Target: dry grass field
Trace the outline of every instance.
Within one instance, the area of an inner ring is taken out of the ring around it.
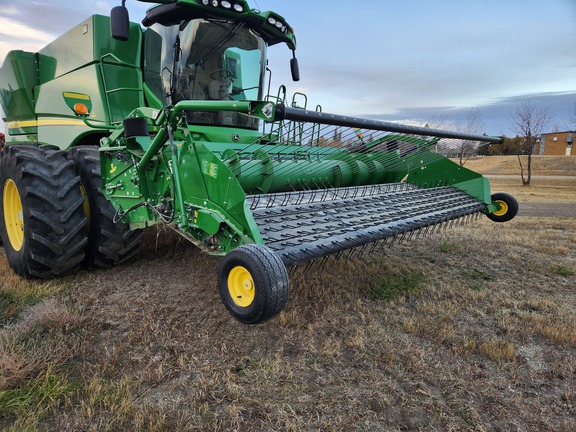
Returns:
[[[149,230],[140,255],[131,263],[112,270],[85,271],[56,281],[24,281],[12,274],[2,253],[0,260],[0,430],[13,431],[503,431],[576,431],[576,212],[573,217],[547,217],[519,216],[507,224],[496,224],[486,219],[385,248],[379,253],[293,270],[290,300],[284,312],[264,325],[244,326],[229,316],[220,302],[216,287],[217,259],[203,255],[185,241],[165,231]],[[509,178],[493,180],[493,190],[519,194],[521,202],[574,204],[575,184],[563,177],[556,179],[542,178],[529,187],[509,187]],[[573,174],[571,170],[555,173],[565,177]]]

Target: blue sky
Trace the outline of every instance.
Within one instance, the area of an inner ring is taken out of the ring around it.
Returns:
[[[323,0],[249,0],[250,6],[263,10],[273,10],[283,15],[294,28],[298,41],[298,55],[302,80],[294,84],[289,77],[290,50],[282,46],[272,47],[269,52],[274,85],[286,83],[290,92],[302,91],[308,94],[310,105],[322,104],[323,111],[420,124],[443,119],[442,126],[449,127],[471,107],[479,107],[488,134],[511,134],[509,117],[517,104],[528,99],[542,105],[550,105],[554,115],[553,127],[563,130],[576,127],[570,123],[576,98],[576,0],[367,0],[363,1]],[[36,50],[92,13],[106,13],[121,0],[38,0],[34,1],[0,0],[0,62],[9,49]],[[128,0],[132,21],[140,21],[149,4]]]

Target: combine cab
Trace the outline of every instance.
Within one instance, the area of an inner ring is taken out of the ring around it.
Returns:
[[[24,277],[52,277],[71,272],[83,264],[106,267],[122,263],[136,254],[142,229],[164,222],[208,253],[222,256],[218,284],[223,303],[233,316],[244,323],[260,323],[279,313],[287,302],[289,282],[286,267],[359,249],[368,253],[395,239],[433,232],[439,228],[473,220],[483,214],[500,223],[515,217],[518,202],[508,194],[490,194],[489,183],[483,176],[453,163],[433,150],[456,139],[498,143],[502,138],[415,127],[325,113],[319,107],[309,111],[304,94],[287,101],[284,87],[273,97],[265,92],[267,47],[283,43],[294,52],[297,47],[292,29],[278,13],[253,11],[244,0],[163,0],[149,10],[141,25],[129,23],[125,7],[113,8],[111,18],[94,15],[37,53],[11,51],[0,71],[0,98],[7,126],[6,147],[0,155],[0,181],[3,193],[0,210],[2,239],[11,268]],[[294,80],[300,75],[294,54],[290,64]]]

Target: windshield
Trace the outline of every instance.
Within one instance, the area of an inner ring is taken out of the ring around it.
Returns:
[[[255,33],[241,24],[222,21],[213,22],[200,19],[196,19],[183,24],[168,27],[156,24],[146,31],[144,77],[148,86],[163,103],[170,104],[183,100],[261,100],[263,86],[266,51],[266,43]],[[197,124],[240,127],[254,129],[258,129],[258,120],[245,115],[231,112],[187,112],[187,118],[190,124]],[[180,49],[180,57],[178,63],[174,62],[174,46],[179,43]]]

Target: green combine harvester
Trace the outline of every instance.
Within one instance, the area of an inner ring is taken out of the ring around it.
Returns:
[[[319,106],[308,110],[306,96],[298,93],[288,102],[284,85],[274,96],[270,95],[266,56],[269,45],[285,44],[293,53],[290,63],[293,80],[299,80],[295,32],[279,14],[251,9],[245,0],[155,0],[141,24],[130,23],[124,1],[109,16],[92,16],[38,52],[11,51],[0,70],[0,100],[6,125],[6,146],[0,153],[0,231],[8,263],[22,277],[49,278],[67,274],[84,265],[110,268],[135,256],[144,228],[163,222],[208,253],[222,256],[218,284],[223,303],[233,316],[243,323],[258,324],[281,312],[287,301],[289,282],[287,267],[354,251],[371,252],[389,241],[426,233],[477,218],[481,213],[498,222],[513,219],[519,206],[514,198],[506,194],[490,194],[490,185],[483,176],[454,163],[434,150],[457,140],[498,143],[502,137],[458,133],[324,113]]]

